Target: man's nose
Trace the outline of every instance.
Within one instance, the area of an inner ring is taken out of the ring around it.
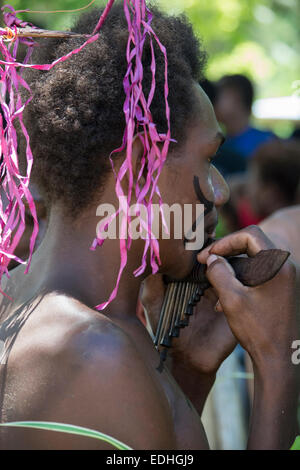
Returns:
[[[227,183],[226,182],[223,177],[217,169],[212,165],[211,168],[211,179],[214,192],[214,202],[216,207],[218,208],[222,206],[229,200],[230,194],[230,190]]]

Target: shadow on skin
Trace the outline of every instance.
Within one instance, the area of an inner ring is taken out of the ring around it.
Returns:
[[[21,305],[18,309],[1,323],[0,328],[0,341],[3,345],[2,351],[0,348],[0,421],[3,421],[3,404],[6,381],[8,360],[12,348],[22,328],[30,316],[39,305],[45,296],[45,292],[36,303],[37,296],[35,296]],[[0,321],[4,318],[6,313],[10,306],[11,300],[4,296],[0,309]],[[6,289],[6,294],[10,296],[10,289]]]

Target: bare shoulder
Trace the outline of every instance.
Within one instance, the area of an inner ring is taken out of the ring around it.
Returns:
[[[14,374],[17,379],[14,388],[21,382],[23,388],[17,400],[18,404],[8,403],[10,410],[14,406],[18,413],[9,420],[38,420],[59,422],[83,426],[103,432],[114,437],[135,449],[166,449],[175,447],[173,420],[168,401],[129,336],[105,316],[72,299],[54,296],[39,306],[39,314],[32,318],[16,344],[11,363],[14,367]],[[68,448],[110,448],[103,442],[61,435],[57,438],[54,433],[47,433],[47,439],[39,444],[43,448],[46,441],[49,448]],[[34,446],[38,444],[37,436],[33,433]],[[25,413],[22,403],[26,403]]]
[[[266,226],[269,224],[275,223],[281,221],[285,221],[289,222],[293,225],[300,225],[300,205],[294,205],[296,206],[292,206],[285,208],[281,209],[277,211],[267,218],[263,220],[260,224],[260,226]]]
[[[279,210],[263,221],[259,224],[262,229],[278,248],[285,249],[291,252],[294,261],[296,261],[299,265],[300,261],[299,239],[300,225],[300,205],[297,205]]]
[[[115,437],[135,449],[163,449],[174,448],[175,436],[173,439],[173,420],[168,402],[154,378],[132,341],[125,332],[106,318],[100,318],[96,320],[92,318],[91,323],[80,332],[74,334],[69,340],[65,357],[67,362],[75,372],[73,376],[75,394],[74,398],[66,397],[71,409],[86,402],[85,410],[79,412],[78,421],[89,419],[90,426]]]

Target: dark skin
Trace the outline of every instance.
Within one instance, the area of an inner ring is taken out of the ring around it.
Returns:
[[[118,240],[106,240],[102,248],[93,253],[88,249],[94,237],[98,219],[95,214],[100,201],[117,204],[114,188],[114,179],[112,174],[108,179],[101,198],[75,222],[68,220],[61,205],[52,206],[49,227],[42,244],[34,255],[30,274],[24,277],[22,268],[14,269],[5,289],[14,299],[13,303],[2,301],[1,314],[8,319],[4,331],[9,332],[11,345],[6,368],[2,367],[1,385],[5,395],[1,407],[3,421],[26,420],[45,420],[81,425],[104,432],[124,442],[134,449],[208,449],[208,443],[198,414],[174,379],[166,366],[161,374],[157,370],[159,356],[147,332],[135,314],[141,281],[151,274],[149,270],[139,279],[131,274],[139,264],[143,249],[142,240],[135,241],[129,253],[128,264],[121,281],[117,299],[102,314],[92,308],[101,301],[107,299],[114,286],[119,264],[119,251]],[[292,438],[291,432],[273,425],[278,413],[284,406],[286,420],[290,422],[295,403],[288,408],[291,399],[278,376],[286,376],[289,366],[282,358],[291,329],[295,335],[293,296],[293,270],[287,265],[274,281],[252,293],[247,291],[237,303],[236,293],[241,291],[227,267],[220,273],[220,262],[209,269],[210,281],[214,286],[233,334],[252,351],[259,377],[256,409],[249,442],[250,449],[261,446],[287,448]],[[212,237],[216,220],[216,211],[228,198],[228,189],[223,179],[209,162],[221,143],[219,127],[209,101],[200,88],[194,85],[195,101],[199,103],[198,113],[187,129],[187,140],[181,150],[180,158],[169,158],[162,172],[159,184],[164,203],[197,203],[191,176],[197,174],[203,195],[216,205],[205,219],[206,237]],[[109,445],[96,440],[37,430],[9,429],[1,434],[0,449],[109,449]],[[195,254],[185,250],[183,240],[161,240],[161,274],[182,277],[190,272]],[[287,321],[284,326],[285,336],[276,330],[278,349],[268,351],[267,361],[262,360],[266,344],[245,337],[245,329],[254,322],[257,338],[264,338],[279,304],[287,310]],[[195,356],[192,344],[184,348],[188,357],[195,357],[197,368],[190,368],[191,374],[198,373],[199,394],[203,397],[207,392],[207,378],[211,379],[211,373],[202,369],[200,353]],[[229,248],[246,252],[252,241],[258,239],[252,231],[246,235],[233,236],[232,241],[222,245],[223,255]],[[228,354],[228,346],[218,345],[218,361],[212,360],[207,368],[215,373],[222,358]],[[133,151],[134,168],[137,173],[143,150],[136,138]],[[251,317],[261,308],[267,311],[266,320],[255,321]],[[274,386],[274,376],[279,390],[270,397],[264,394]],[[237,307],[244,312],[242,325],[233,321],[238,315]],[[280,301],[277,297],[279,281],[283,291]],[[235,340],[227,326],[231,348]],[[294,385],[292,370],[288,374],[290,385]],[[201,256],[202,263],[207,261],[207,250]],[[259,433],[264,434],[259,441],[256,437]],[[234,303],[229,305],[229,293]],[[269,409],[267,414],[261,407]]]
[[[299,336],[300,315],[294,292],[296,271],[292,264],[287,264],[275,278],[264,286],[256,288],[247,288],[238,282],[230,266],[220,254],[226,256],[246,253],[252,257],[260,250],[275,247],[272,243],[258,227],[251,227],[220,240],[202,251],[198,256],[198,261],[209,263],[207,276],[214,288],[206,291],[191,320],[189,327],[182,330],[179,339],[174,338],[169,365],[177,381],[201,414],[208,394],[214,382],[216,372],[222,362],[232,352],[237,340],[245,349],[251,358],[254,370],[254,383],[255,391],[248,445],[248,449],[288,449],[298,433],[296,418],[299,392],[299,372],[290,359],[290,349],[293,339]],[[155,330],[159,309],[151,308],[152,303],[146,280],[142,299]],[[271,309],[267,300],[270,296],[269,288],[276,302],[282,307]],[[162,280],[156,276],[151,276],[152,289],[157,289]],[[299,299],[299,273],[297,273],[297,290]],[[209,252],[218,254],[217,259],[213,259]],[[286,285],[285,279],[290,279],[290,286]],[[284,298],[285,308],[281,305]],[[250,308],[255,303],[256,309]],[[277,283],[277,291],[273,290]],[[282,384],[277,383],[282,380]]]
[[[300,265],[300,250],[299,243],[300,221],[300,205],[296,205],[279,210],[274,213],[269,217],[265,219],[259,224],[261,228],[276,245],[280,248],[290,251],[292,255],[294,263]]]

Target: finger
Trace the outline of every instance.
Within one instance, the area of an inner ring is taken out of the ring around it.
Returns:
[[[218,295],[220,304],[222,306],[222,310],[228,305],[230,306],[233,296],[238,293],[243,291],[244,287],[237,279],[233,269],[227,261],[223,258],[219,256],[214,255],[210,255],[207,260],[207,268],[206,275],[209,281],[214,288]]]
[[[197,255],[197,259],[199,263],[204,264],[206,264],[208,256],[210,255],[210,250],[215,242],[211,244],[204,249],[200,251]]]
[[[251,257],[255,256],[260,251],[275,248],[274,244],[272,242],[259,227],[251,226],[232,234],[228,235],[221,239],[216,241],[203,252],[200,253],[198,259],[200,263],[205,262],[209,254],[214,254],[222,256],[232,256],[242,254],[246,254]]]

